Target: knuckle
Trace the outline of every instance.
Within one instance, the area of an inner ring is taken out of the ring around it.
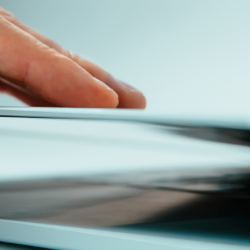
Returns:
[[[49,47],[59,52],[60,54],[62,51],[62,50],[61,46],[52,40],[48,38],[44,38],[44,43]]]
[[[66,50],[67,51],[65,51],[67,55],[65,56],[67,56],[72,60],[77,63],[79,63],[79,62],[81,59],[79,55],[75,53],[70,52]]]

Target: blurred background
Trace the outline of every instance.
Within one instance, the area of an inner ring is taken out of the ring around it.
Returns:
[[[160,111],[165,113],[246,115],[250,114],[250,17],[249,13],[250,5],[250,0],[211,0],[207,1],[193,0],[74,0],[24,0],[20,1],[12,0],[0,0],[0,6],[12,12],[20,21],[53,39],[64,47],[96,63],[117,77],[135,86],[144,92],[148,100],[147,111]],[[1,95],[0,100],[0,106],[21,104],[7,96]]]

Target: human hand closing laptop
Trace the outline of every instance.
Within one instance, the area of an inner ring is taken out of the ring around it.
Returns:
[[[95,64],[67,51],[57,44],[39,33],[22,24],[11,14],[0,7],[0,92],[8,93],[31,106],[42,106],[47,107],[51,106],[74,107],[97,108],[132,108],[143,109],[146,105],[146,100],[142,93],[134,88],[116,79]]]

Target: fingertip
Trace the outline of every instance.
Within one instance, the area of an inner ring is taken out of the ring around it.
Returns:
[[[98,108],[117,108],[119,104],[119,98],[117,93],[107,85],[105,83],[94,77],[92,78],[101,86],[101,90],[99,98],[99,102],[97,103],[101,106],[98,106]]]
[[[145,109],[146,107],[146,99],[144,95],[140,92],[124,93],[123,96],[122,101],[120,101],[118,107],[116,108],[129,109]]]
[[[103,89],[101,95],[99,95],[98,99],[99,100],[94,102],[97,104],[92,106],[95,108],[99,108],[114,109],[118,107],[119,103],[119,98],[117,94],[112,90]]]
[[[146,97],[142,94],[144,93],[139,92],[136,98],[137,102],[136,103],[136,107],[134,108],[141,109],[145,109],[147,104]]]
[[[107,107],[102,107],[105,108],[109,108],[114,109],[118,107],[119,103],[119,98],[117,94],[112,90],[112,93],[110,93],[110,97],[108,102],[105,103],[107,103]]]
[[[146,99],[142,92],[138,90],[130,85],[121,81],[117,81],[120,86],[121,86],[120,95],[120,101],[118,107],[118,108],[135,109],[145,109],[146,107]]]

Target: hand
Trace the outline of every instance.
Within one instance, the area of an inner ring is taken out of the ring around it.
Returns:
[[[115,79],[109,74],[95,64],[67,51],[51,40],[22,24],[12,15],[0,7],[0,91],[9,93],[31,106],[55,106],[74,107],[97,108],[138,108],[143,109],[146,105],[146,100],[142,93],[130,86],[122,82]]]

